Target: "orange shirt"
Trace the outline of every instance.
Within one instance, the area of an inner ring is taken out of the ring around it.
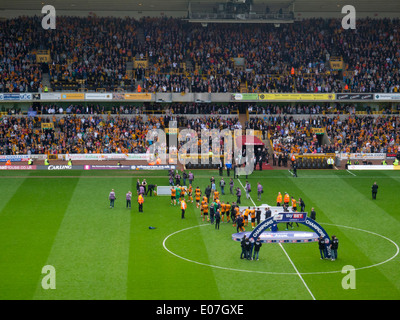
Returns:
[[[284,203],[289,203],[290,198],[288,194],[285,194],[284,199]]]
[[[222,203],[221,204],[221,213],[224,213],[226,210],[226,204]]]
[[[185,210],[187,207],[186,203],[187,202],[183,201],[181,203],[181,209]]]

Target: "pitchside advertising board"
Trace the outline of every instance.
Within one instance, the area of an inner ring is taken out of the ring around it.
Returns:
[[[177,166],[173,165],[119,165],[84,165],[83,164],[82,169],[87,170],[171,170],[171,169],[175,170]]]
[[[72,154],[60,155],[59,154],[58,159],[62,160],[66,160],[69,159],[73,161],[77,160],[81,161],[82,160],[95,160],[99,161],[106,160],[148,160],[149,156],[149,154],[101,154],[93,153],[91,154]]]
[[[44,170],[49,171],[72,170],[172,170],[176,170],[176,165],[120,165],[122,166],[114,165],[75,165],[71,166],[67,165],[0,165],[0,170]]]
[[[350,160],[382,160],[386,158],[386,153],[340,153],[335,155],[341,160],[348,160],[350,157]]]
[[[35,170],[37,169],[35,165],[0,165],[0,170]]]
[[[72,166],[66,165],[49,165],[47,166],[43,165],[39,165],[38,167],[37,165],[37,170],[46,170],[50,171],[65,170],[83,170],[84,165],[76,165]]]
[[[348,170],[368,170],[366,171],[375,170],[400,170],[400,166],[390,165],[349,165],[348,168]]]
[[[29,157],[28,155],[0,155],[0,162],[5,162],[9,160],[12,162],[28,161]]]

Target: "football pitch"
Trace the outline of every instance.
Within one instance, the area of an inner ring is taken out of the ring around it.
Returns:
[[[400,171],[299,170],[297,179],[287,170],[256,171],[247,179],[252,185],[251,199],[247,200],[242,187],[242,205],[264,204],[275,205],[278,192],[287,192],[296,198],[303,198],[308,213],[313,206],[317,214],[316,220],[331,236],[336,235],[339,240],[338,260],[321,260],[317,243],[263,243],[258,261],[240,260],[240,243],[232,240],[231,235],[237,231],[231,223],[223,222],[218,231],[209,223],[203,221],[194,203],[188,203],[185,219],[181,219],[180,207],[171,205],[169,196],[146,196],[143,213],[139,213],[135,195],[137,178],[162,187],[168,185],[167,171],[117,171],[38,171],[32,172],[10,171],[0,173],[0,299],[47,299],[218,300],[331,300],[400,299],[399,247],[400,243]],[[213,175],[218,189],[220,177],[217,170],[194,170],[195,180],[192,187],[199,186],[203,192]],[[55,289],[44,289],[43,281],[47,274],[42,268],[49,265],[54,267]],[[220,200],[232,202],[237,198],[229,193],[229,178],[223,172],[227,186]],[[125,208],[125,193],[133,191],[132,209]],[[110,210],[108,196],[112,188],[116,193],[115,208]],[[377,200],[371,200],[371,185],[376,181],[379,186]],[[259,181],[264,187],[262,201],[257,201],[256,187]],[[247,182],[245,176],[234,180],[236,188]],[[309,230],[304,225],[294,226],[294,230]],[[350,274],[353,287],[346,289]]]

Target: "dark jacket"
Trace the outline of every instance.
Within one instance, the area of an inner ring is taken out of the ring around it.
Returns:
[[[331,245],[331,249],[335,249],[336,251],[338,248],[338,243],[339,245],[338,240],[339,239],[335,238],[333,239],[332,240]]]
[[[257,240],[254,244],[254,251],[259,251],[262,245],[261,241]]]
[[[325,248],[325,239],[319,239],[318,244],[319,244],[319,248],[320,250],[324,250]]]
[[[211,188],[209,187],[208,186],[205,190],[205,194],[207,197],[208,199],[211,193]]]

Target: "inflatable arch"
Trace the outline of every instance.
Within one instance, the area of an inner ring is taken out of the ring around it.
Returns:
[[[269,228],[274,232],[278,223],[289,222],[285,220],[281,221],[276,219],[276,215],[268,218],[258,225],[251,233],[249,237],[251,241],[255,241],[263,232]],[[328,249],[330,244],[331,240],[328,234],[321,225],[314,220],[308,217],[305,212],[305,218],[297,221],[293,220],[291,221],[294,222],[300,223],[308,227],[314,231],[319,237],[323,236],[322,237],[325,241],[327,247]],[[330,255],[330,250],[327,250],[329,257]]]

